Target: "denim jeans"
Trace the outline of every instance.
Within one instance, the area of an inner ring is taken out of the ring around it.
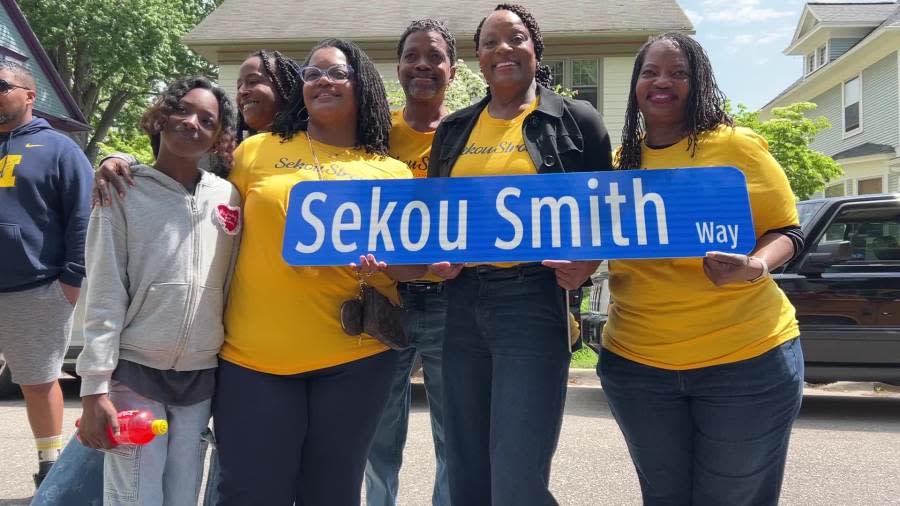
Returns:
[[[104,456],[103,452],[86,447],[79,442],[76,437],[72,437],[59,458],[33,497],[31,506],[101,506],[103,502],[103,476]],[[203,447],[209,445],[212,449],[203,506],[213,506],[217,503],[218,469],[217,457],[211,432],[205,433]]]
[[[35,494],[31,502],[31,506],[68,506],[72,505],[87,506],[101,506],[103,502],[103,471],[104,453],[84,446],[73,436]]]
[[[429,406],[436,462],[436,469],[432,500],[433,506],[450,506],[450,501],[444,451],[443,403],[441,378],[442,374],[442,351],[446,319],[446,295],[441,284],[432,284],[426,287],[416,284],[400,284],[399,292],[409,318],[406,330],[412,346],[399,354],[388,400],[376,431],[372,446],[369,452],[365,471],[366,501],[368,506],[392,506],[396,504],[399,486],[399,475],[407,433],[411,397],[410,374],[417,356],[421,357],[427,398]]]
[[[205,446],[200,439],[209,422],[211,405],[210,399],[187,406],[169,405],[141,396],[120,382],[113,380],[110,389],[110,399],[118,411],[135,409],[151,411],[157,419],[167,419],[170,432],[155,438],[145,445],[121,445],[105,451],[106,455],[104,462],[104,505],[109,506],[127,505],[156,506],[179,506],[197,503],[201,484]]]
[[[504,269],[485,266],[465,268],[457,278],[446,282],[448,294],[447,330],[445,338],[443,371],[446,450],[451,497],[454,505],[513,505],[520,506],[557,504],[548,488],[551,462],[559,438],[566,392],[568,366],[570,360],[566,293],[558,285],[552,270],[534,263]]]
[[[791,428],[801,405],[804,373],[803,357],[799,339],[793,339],[758,357],[734,363],[684,371],[665,370],[636,363],[603,349],[598,367],[604,393],[626,441],[640,481],[644,504],[649,506],[662,505],[776,505],[779,498]]]
[[[396,364],[396,352],[389,350],[369,357],[328,368],[292,375],[278,375],[259,372],[222,360],[217,371],[217,388],[213,404],[220,475],[218,506],[266,505],[271,506],[311,505],[359,506],[366,458],[377,424],[382,412]]]

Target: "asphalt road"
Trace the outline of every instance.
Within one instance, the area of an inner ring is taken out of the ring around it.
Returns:
[[[781,504],[803,506],[877,506],[900,505],[900,388],[875,392],[871,384],[840,384],[807,389],[800,417],[794,427]],[[636,477],[620,433],[607,407],[602,392],[591,372],[573,374],[559,446],[554,463],[551,486],[561,505],[640,505],[640,497]],[[32,439],[25,418],[23,402],[19,399],[0,400],[0,506],[27,505],[33,489],[30,476],[36,466]],[[422,388],[414,389],[414,404],[401,479],[401,495],[398,504],[405,506],[424,506],[430,503],[434,464],[427,408]],[[73,381],[67,381],[65,427],[68,432],[81,411]]]

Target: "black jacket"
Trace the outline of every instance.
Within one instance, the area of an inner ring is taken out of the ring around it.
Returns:
[[[538,106],[523,122],[523,136],[526,147],[539,173],[579,172],[612,170],[610,138],[599,113],[587,102],[565,98],[539,85],[537,86]],[[440,124],[434,136],[427,177],[449,177],[453,167],[464,148],[481,112],[488,104],[490,97],[486,97],[478,103],[449,115]]]

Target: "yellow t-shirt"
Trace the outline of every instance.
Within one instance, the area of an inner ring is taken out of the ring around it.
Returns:
[[[536,174],[537,170],[524,142],[523,125],[525,118],[535,110],[538,104],[537,98],[528,108],[511,120],[498,119],[491,117],[486,107],[482,110],[462,152],[456,161],[451,171],[451,177],[498,176]],[[496,267],[507,268],[519,264],[514,261],[488,264]]]
[[[391,156],[407,164],[415,178],[426,178],[434,132],[421,132],[412,128],[405,120],[402,109],[392,111],[392,128],[390,134],[390,143],[389,150]]]
[[[700,257],[680,259],[618,260],[610,262],[610,288],[613,300],[609,310],[609,320],[603,331],[603,346],[628,359],[651,366],[673,370],[682,370],[731,363],[758,356],[799,335],[794,307],[770,277],[753,283],[733,283],[717,288],[704,274]],[[647,169],[733,165],[746,175],[756,238],[770,230],[799,224],[794,198],[783,170],[769,152],[766,140],[748,129],[724,127],[700,135],[695,157],[691,157],[687,139],[665,149],[642,148],[643,167]]]
[[[391,158],[367,154],[365,150],[331,146],[311,141],[321,166],[317,172],[306,134],[301,132],[283,144],[279,136],[268,133],[255,135],[241,143],[234,153],[235,163],[230,178],[241,194],[244,204],[243,236],[225,314],[226,338],[220,355],[223,359],[254,370],[275,374],[295,374],[350,362],[385,351],[386,347],[371,337],[348,336],[342,331],[339,318],[341,304],[359,293],[356,274],[349,267],[296,267],[288,265],[281,256],[284,230],[290,190],[299,181],[327,180],[411,178],[410,170],[402,163]],[[368,283],[397,302],[395,283],[380,273],[369,278]]]
[[[537,173],[534,163],[526,149],[522,130],[525,118],[535,110],[538,104],[537,98],[528,108],[511,120],[498,119],[491,117],[486,106],[482,111],[463,151],[456,161],[451,171],[451,177],[460,177],[533,174]]]

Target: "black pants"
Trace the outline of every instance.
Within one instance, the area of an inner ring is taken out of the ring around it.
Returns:
[[[386,399],[396,360],[397,352],[387,351],[374,356],[322,370],[287,376],[261,373],[221,360],[217,375],[217,388],[213,403],[214,426],[218,444],[220,468],[219,505],[312,506],[358,506],[367,454]]]

